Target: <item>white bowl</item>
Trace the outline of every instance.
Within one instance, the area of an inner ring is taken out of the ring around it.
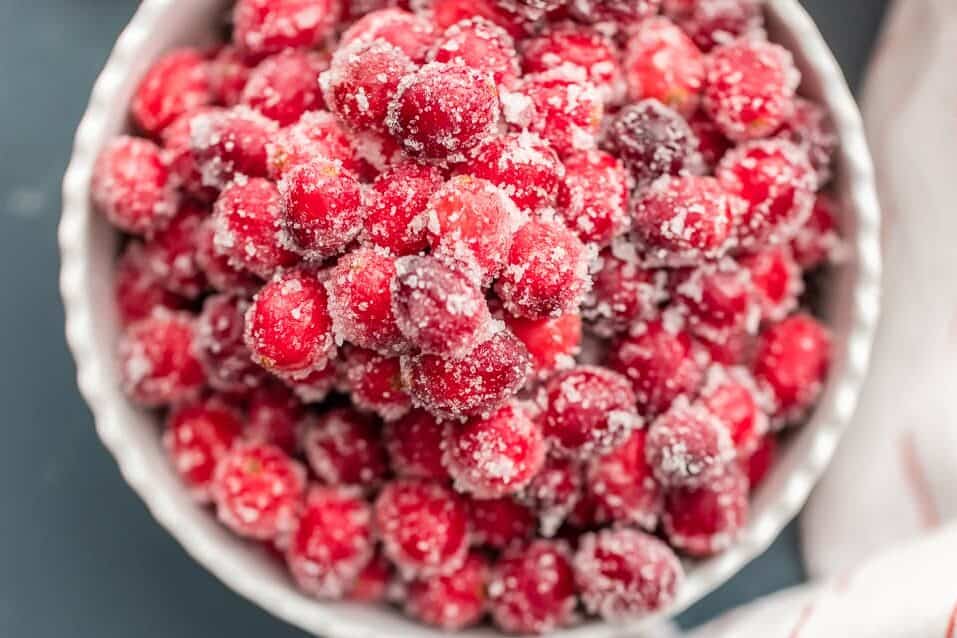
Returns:
[[[204,509],[194,504],[162,452],[156,417],[133,406],[121,392],[114,352],[118,329],[111,287],[117,235],[90,204],[89,184],[93,163],[102,145],[127,127],[127,105],[138,80],[153,59],[172,46],[209,40],[214,21],[221,16],[227,0],[145,0],[121,36],[94,88],[90,105],[78,129],[73,157],[64,181],[64,208],[59,232],[62,260],[61,285],[66,314],[66,334],[77,364],[79,388],[93,411],[99,436],[114,455],[126,480],[144,501],[154,516],[196,559],[231,588],[282,619],[325,638],[434,638],[442,634],[404,618],[393,609],[320,602],[299,593],[276,563],[226,530]],[[828,387],[811,421],[786,444],[780,460],[754,499],[751,521],[734,547],[716,558],[688,565],[688,578],[669,614],[678,613],[717,587],[765,549],[803,505],[811,489],[832,456],[842,432],[852,416],[867,367],[879,305],[880,253],[878,240],[880,216],[871,162],[858,110],[838,66],[815,25],[796,0],[768,0],[771,37],[793,50],[805,77],[804,93],[827,104],[842,141],[837,158],[837,194],[844,206],[843,229],[853,248],[850,260],[835,272],[827,287],[827,319],[836,334],[835,360]],[[613,638],[636,628],[592,622],[554,635],[564,638]],[[468,638],[498,635],[487,628],[461,634]]]

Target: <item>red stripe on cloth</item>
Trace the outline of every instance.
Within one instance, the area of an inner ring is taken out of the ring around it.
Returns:
[[[923,526],[927,528],[933,528],[940,525],[941,517],[922,463],[918,454],[913,432],[909,431],[902,434],[899,443],[899,447],[905,476],[913,493]]]
[[[954,609],[950,618],[947,631],[944,638],[957,638],[957,605],[956,603]]]
[[[812,600],[804,606],[794,628],[788,638],[799,638],[810,619],[813,613],[817,600]],[[949,636],[946,638],[953,638]]]

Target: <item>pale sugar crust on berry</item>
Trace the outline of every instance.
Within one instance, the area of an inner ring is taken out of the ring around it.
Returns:
[[[300,427],[301,433],[300,443],[310,467],[316,476],[329,485],[349,485],[366,488],[373,488],[384,479],[388,469],[386,455],[381,439],[380,425],[376,421],[349,408],[339,408],[308,417]]]
[[[663,506],[663,491],[646,459],[647,430],[635,430],[624,443],[606,454],[594,457],[588,465],[586,485],[590,494],[600,508],[615,522],[637,526],[649,531],[655,531]]]
[[[520,67],[514,39],[503,28],[484,18],[477,16],[453,24],[441,34],[428,54],[428,61],[464,65],[489,74],[497,85],[512,83],[520,74]]]
[[[355,407],[360,410],[373,413],[387,421],[393,421],[405,415],[411,408],[411,399],[402,385],[400,360],[396,357],[385,356],[368,350],[351,349],[340,363],[342,370],[343,389],[347,390]]]
[[[650,425],[646,445],[646,457],[656,479],[668,487],[698,487],[707,484],[725,471],[727,465],[732,462],[736,454],[729,426],[710,410],[696,403],[692,404],[684,397],[679,397],[668,410]]]
[[[355,22],[343,33],[339,42],[340,47],[347,46],[356,41],[371,42],[377,40],[382,40],[400,49],[414,62],[423,63],[430,48],[437,37],[435,25],[423,15],[409,12],[399,8],[387,7],[368,13]]]
[[[747,521],[749,507],[748,498],[749,483],[747,478],[737,464],[731,464],[726,471],[706,485],[698,488],[685,488],[672,490],[667,495],[662,527],[669,543],[679,551],[692,557],[705,558],[726,550],[734,543]]]

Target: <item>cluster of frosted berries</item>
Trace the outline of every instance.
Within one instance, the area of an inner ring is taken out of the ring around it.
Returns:
[[[238,0],[231,41],[214,50],[183,48],[167,53],[147,71],[131,102],[136,136],[119,136],[102,151],[91,185],[96,208],[127,237],[116,267],[116,298],[123,329],[119,350],[123,387],[134,403],[166,410],[165,446],[184,483],[233,533],[268,545],[284,559],[295,584],[313,597],[393,604],[424,623],[454,631],[488,619],[505,632],[542,634],[593,617],[627,621],[667,609],[682,584],[682,562],[724,551],[746,523],[750,493],[773,464],[777,434],[807,417],[827,379],[829,332],[806,311],[805,278],[841,254],[837,206],[826,193],[836,139],[822,107],[795,94],[801,78],[788,51],[766,39],[758,0],[430,0],[409,9],[376,0]]]

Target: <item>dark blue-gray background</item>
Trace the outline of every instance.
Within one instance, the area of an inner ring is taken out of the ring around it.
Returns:
[[[89,90],[118,33],[136,8],[135,0],[0,0],[0,391],[1,434],[0,439],[0,635],[5,638],[120,637],[125,638],[300,637],[304,634],[274,619],[226,589],[191,560],[153,520],[121,478],[111,458],[96,440],[89,412],[75,389],[73,365],[62,338],[62,313],[56,285],[58,262],[55,234],[60,208],[59,181],[69,156],[72,134],[85,106]],[[857,88],[887,0],[805,0],[853,84]],[[759,595],[799,582],[803,578],[793,526],[768,552],[720,590],[681,617],[689,626]]]

